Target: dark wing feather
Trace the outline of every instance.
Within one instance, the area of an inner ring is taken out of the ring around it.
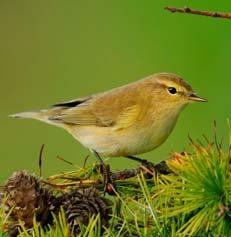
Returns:
[[[65,102],[62,102],[57,104],[51,105],[54,107],[63,107],[72,108],[77,106],[91,99],[93,97],[91,96],[88,96],[84,97],[73,100]]]

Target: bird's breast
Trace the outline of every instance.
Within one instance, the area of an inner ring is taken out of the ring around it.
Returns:
[[[130,126],[122,129],[116,129],[112,127],[83,126],[74,126],[68,129],[71,134],[85,146],[90,149],[97,151],[101,155],[107,157],[112,157],[134,155],[141,154],[152,150],[161,145],[167,138],[171,132],[177,120],[178,114],[170,114],[166,113],[158,117],[158,119],[149,117],[151,118],[144,120],[138,121]]]
[[[128,129],[121,132],[119,136],[120,138],[121,156],[124,152],[125,155],[132,155],[141,154],[152,150],[156,148],[162,144],[168,137],[173,129],[176,123],[179,113],[174,114],[170,114],[166,113],[159,117],[159,119],[154,118],[152,119],[150,118],[147,123],[138,123]]]

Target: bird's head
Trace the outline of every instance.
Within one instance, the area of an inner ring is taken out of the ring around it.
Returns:
[[[155,97],[157,96],[159,101],[162,101],[164,105],[166,103],[170,104],[174,104],[185,105],[191,102],[206,102],[207,100],[203,98],[198,96],[193,90],[191,86],[184,80],[180,77],[174,74],[170,73],[160,73],[154,75],[150,78],[154,86],[156,95],[152,95]]]

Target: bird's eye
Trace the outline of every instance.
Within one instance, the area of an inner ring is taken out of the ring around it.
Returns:
[[[176,94],[177,93],[177,89],[174,87],[168,87],[168,92],[171,94]]]

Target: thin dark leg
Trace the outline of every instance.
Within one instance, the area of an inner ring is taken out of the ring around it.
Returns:
[[[147,160],[137,157],[133,156],[126,156],[126,158],[128,158],[132,160],[136,161],[140,163],[147,163]]]
[[[139,162],[139,163],[152,171],[154,169],[158,171],[163,174],[168,174],[173,172],[168,168],[168,167],[165,162],[166,161],[162,161],[159,163],[155,164],[144,159],[138,157],[132,156],[127,156],[125,157],[135,161]]]
[[[156,169],[155,168],[155,164],[146,160],[147,159],[138,158],[140,157],[131,156],[127,156],[127,158],[131,159],[140,163],[142,167],[143,166],[146,167],[150,172],[151,173]],[[148,176],[149,174],[150,177],[148,178],[152,177],[153,175],[151,174],[151,175],[151,177],[149,173],[148,175],[147,173]]]
[[[94,155],[95,155],[96,159],[100,162],[100,170],[103,177],[104,193],[107,192],[109,194],[113,195],[114,193],[114,191],[111,191],[110,186],[111,185],[115,188],[111,179],[111,175],[110,166],[105,164],[103,160],[98,153],[94,150],[92,150]]]

